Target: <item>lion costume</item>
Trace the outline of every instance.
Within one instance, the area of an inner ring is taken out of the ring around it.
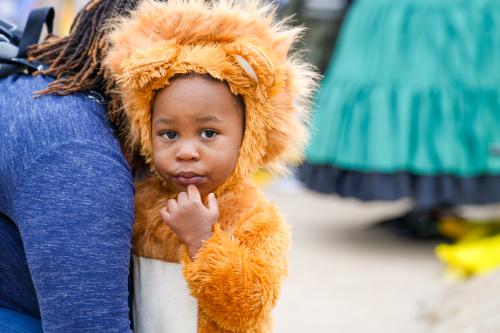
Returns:
[[[167,3],[146,0],[128,17],[116,22],[110,38],[111,48],[105,61],[107,69],[117,86],[129,124],[128,144],[139,147],[141,153],[152,172],[150,177],[137,183],[136,196],[136,219],[133,232],[133,251],[135,255],[171,262],[180,262],[191,294],[198,300],[198,332],[270,332],[272,328],[271,311],[278,298],[281,284],[287,273],[286,253],[290,242],[289,228],[276,208],[264,198],[259,189],[248,179],[251,174],[263,166],[277,171],[287,163],[299,161],[306,137],[306,108],[314,83],[315,74],[299,59],[289,55],[292,46],[301,32],[301,28],[290,28],[283,22],[274,22],[273,6],[264,6],[258,1],[219,0],[210,4],[195,0],[172,0]],[[177,196],[171,185],[159,178],[152,162],[151,119],[152,105],[156,91],[166,86],[174,76],[193,72],[200,74],[208,74],[227,83],[233,94],[242,96],[245,107],[245,130],[235,169],[229,179],[214,191],[220,207],[220,214],[211,238],[206,241],[192,261],[187,249],[161,219],[159,212],[169,199]]]

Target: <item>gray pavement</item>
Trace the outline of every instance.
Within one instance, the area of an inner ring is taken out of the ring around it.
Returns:
[[[289,257],[290,275],[284,284],[281,298],[274,312],[275,320],[275,332],[282,333],[306,332],[377,333],[425,333],[426,329],[422,327],[422,313],[428,300],[433,300],[445,284],[442,265],[433,254],[434,242],[421,242],[402,239],[372,226],[375,222],[401,214],[409,208],[409,202],[403,201],[391,204],[385,203],[366,203],[329,196],[319,195],[278,180],[265,186],[264,190],[269,199],[278,205],[293,228],[293,243]]]

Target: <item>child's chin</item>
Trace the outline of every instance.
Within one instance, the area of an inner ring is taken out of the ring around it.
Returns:
[[[211,193],[211,190],[202,185],[194,185],[198,190],[199,191],[201,196],[204,197]],[[187,189],[189,185],[183,186],[177,185],[176,188],[179,193],[182,192],[187,192]]]

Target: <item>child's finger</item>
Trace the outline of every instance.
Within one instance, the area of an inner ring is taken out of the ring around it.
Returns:
[[[188,200],[188,194],[185,192],[181,192],[178,194],[177,201],[178,205],[184,205]]]
[[[187,191],[189,199],[189,200],[194,201],[201,202],[201,196],[196,186],[191,184],[187,187]]]
[[[217,200],[214,194],[212,193],[211,192],[208,196],[208,210],[218,216],[219,212],[219,209]]]
[[[160,215],[163,221],[168,225],[170,225],[171,217],[170,213],[168,212],[166,207],[163,207],[160,211]]]
[[[168,211],[170,214],[174,213],[177,209],[178,205],[176,200],[172,199],[169,199],[167,203],[167,207]]]

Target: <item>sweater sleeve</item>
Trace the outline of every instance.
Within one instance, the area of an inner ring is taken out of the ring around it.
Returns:
[[[184,274],[193,295],[198,299],[200,310],[220,327],[235,332],[244,332],[269,318],[270,312],[278,299],[281,283],[287,272],[286,252],[289,246],[289,230],[275,207],[267,203],[252,213],[246,215],[241,227],[233,234],[223,230],[217,223],[215,226],[213,236],[205,242],[193,262],[189,257],[186,247],[182,247],[182,261],[184,265]]]
[[[128,300],[128,282],[131,228],[133,220],[133,185],[129,168],[120,153],[94,142],[69,141],[39,156],[24,173],[17,185],[13,203],[12,218],[17,225],[22,238],[29,267],[38,299],[44,333],[130,332]]]

